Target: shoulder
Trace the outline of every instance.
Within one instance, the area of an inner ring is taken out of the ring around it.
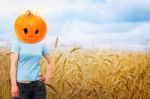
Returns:
[[[20,44],[19,40],[15,39],[12,41],[11,50],[11,52],[19,53],[20,45]]]
[[[12,42],[13,45],[20,45],[21,43],[19,39],[14,39]]]
[[[39,45],[43,47],[47,46],[46,41],[42,41],[38,44],[41,44]]]

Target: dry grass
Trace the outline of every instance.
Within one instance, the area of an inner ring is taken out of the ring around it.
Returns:
[[[53,67],[53,72],[50,80],[48,85],[47,86],[47,99],[150,99],[150,54],[145,52],[126,52],[114,51],[106,50],[108,51],[92,50],[85,50],[78,48],[73,48],[73,49],[66,51],[60,50],[56,50],[52,52],[50,52],[53,60],[52,59]],[[9,53],[8,53],[2,52],[4,53],[0,53],[0,99],[11,99],[10,92],[10,85],[9,72],[10,64]],[[42,60],[41,63],[42,72],[44,73],[46,69],[46,65],[44,60]]]

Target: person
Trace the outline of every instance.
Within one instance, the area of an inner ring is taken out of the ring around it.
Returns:
[[[31,11],[26,11],[26,13],[18,17],[15,23],[15,29],[17,37],[17,38],[13,43],[11,47],[11,57],[10,55],[11,63],[10,71],[11,85],[11,92],[13,99],[46,99],[46,85],[51,76],[52,70],[51,59],[48,48],[41,40],[45,37],[46,33],[46,24],[44,20],[39,16],[35,15],[32,14]],[[40,62],[42,57],[44,57],[47,63],[47,67],[46,74],[41,74],[40,67]]]
[[[46,99],[46,89],[45,85],[48,81],[49,78],[51,74],[51,70],[52,68],[51,64],[51,60],[50,56],[48,52],[48,48],[44,45],[40,43],[31,44],[27,44],[18,40],[16,40],[13,44],[11,48],[11,70],[10,68],[11,83],[12,89],[11,87],[11,92],[14,99]],[[40,60],[43,55],[47,62],[47,71],[45,75],[40,75]]]

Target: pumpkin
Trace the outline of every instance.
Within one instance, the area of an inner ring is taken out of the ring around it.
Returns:
[[[32,11],[26,11],[26,13],[18,17],[15,22],[15,31],[17,36],[19,40],[23,41],[23,42],[32,44],[33,43],[37,43],[43,39],[45,37],[47,29],[47,26],[45,22],[41,17],[37,15],[34,15],[30,12]]]

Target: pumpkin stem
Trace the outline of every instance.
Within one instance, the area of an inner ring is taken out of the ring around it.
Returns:
[[[27,10],[26,13],[26,15],[31,16],[33,16],[32,12],[29,10]]]

